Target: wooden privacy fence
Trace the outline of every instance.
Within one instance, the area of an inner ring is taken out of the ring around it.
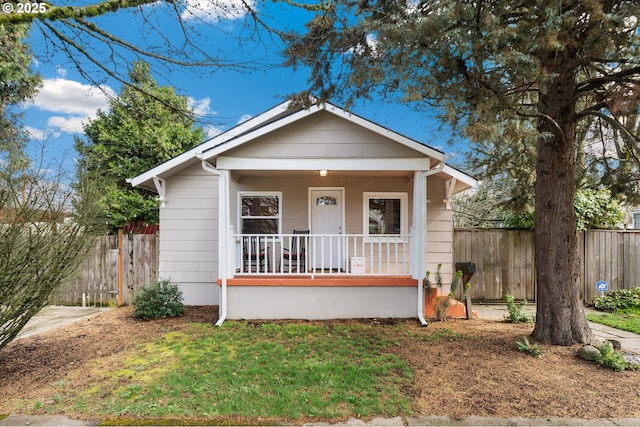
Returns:
[[[137,289],[143,284],[157,280],[158,264],[158,237],[154,234],[123,234],[121,240],[121,259],[119,263],[118,236],[104,236],[98,239],[94,247],[75,275],[57,289],[50,297],[50,304],[73,305],[116,305],[118,301],[119,276],[118,271],[122,270],[122,304],[130,304]],[[453,262],[472,261],[476,263],[477,272],[471,279],[471,298],[476,301],[500,301],[508,293],[519,299],[536,300],[535,287],[534,234],[532,230],[459,228],[453,230]],[[609,290],[629,289],[640,285],[640,231],[590,230],[579,235],[580,282],[585,303],[590,304],[598,293],[594,284],[603,279],[609,284]]]
[[[83,305],[114,306],[118,304],[119,277],[121,280],[122,295],[121,304],[128,304],[132,302],[135,291],[143,284],[157,280],[158,262],[158,237],[154,234],[123,234],[119,236],[110,235],[100,237],[76,273],[52,293],[50,297],[50,303],[60,305]]]
[[[476,301],[496,301],[511,293],[516,299],[525,299],[535,302],[535,249],[534,232],[530,230],[498,229],[454,229],[453,238],[453,262],[472,261],[476,263],[477,272],[471,279],[471,298]],[[640,285],[640,231],[595,230],[590,230],[579,234],[578,251],[580,266],[580,281],[584,302],[590,304],[598,293],[595,289],[595,284],[602,279],[608,283],[610,291],[621,289],[629,289]]]
[[[535,300],[535,284],[534,243],[533,232],[529,230],[483,229],[454,229],[453,238],[453,262],[472,261],[476,264],[477,273],[471,278],[471,299],[479,301],[485,300],[489,301],[500,300],[509,293],[518,299]]]

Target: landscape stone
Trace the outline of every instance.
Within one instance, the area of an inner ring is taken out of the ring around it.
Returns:
[[[595,347],[592,345],[586,345],[584,346],[578,350],[577,355],[581,358],[588,361],[596,361],[601,355],[600,351]]]

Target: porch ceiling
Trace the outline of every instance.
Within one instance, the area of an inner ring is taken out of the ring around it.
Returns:
[[[289,177],[293,176],[306,177],[319,177],[319,170],[314,170],[237,170],[232,172],[234,177]],[[350,171],[340,170],[334,170],[328,169],[328,177],[404,177],[408,180],[412,180],[414,175],[414,171],[389,171],[367,170]]]

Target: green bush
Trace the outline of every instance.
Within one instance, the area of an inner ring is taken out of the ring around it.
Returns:
[[[608,293],[607,295],[594,297],[594,304],[596,309],[610,312],[634,310],[635,309],[640,309],[640,287],[636,287],[631,289],[621,289]]]
[[[508,293],[504,298],[506,302],[509,314],[507,318],[513,323],[535,323],[535,316],[527,314],[524,310],[527,304],[526,300],[521,301],[520,303],[516,303],[514,297]]]
[[[615,350],[610,341],[604,341],[598,348],[601,354],[601,356],[597,358],[596,363],[604,367],[609,368],[615,371],[634,370],[638,370],[639,366],[635,364],[626,361],[620,352]]]
[[[526,336],[523,336],[523,341],[516,341],[516,345],[519,351],[524,352],[530,355],[535,357],[539,357],[543,353],[540,347],[536,344],[531,344]]]
[[[146,320],[152,319],[182,316],[186,308],[182,302],[183,296],[177,284],[173,283],[168,280],[163,280],[146,284],[142,286],[135,296],[132,304],[135,310],[135,316]]]

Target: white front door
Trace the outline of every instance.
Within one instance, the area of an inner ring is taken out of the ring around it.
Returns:
[[[312,260],[311,267],[320,270],[339,270],[344,268],[344,252],[342,235],[344,224],[344,188],[310,188],[309,194],[310,210],[310,233],[318,236],[311,241]]]

